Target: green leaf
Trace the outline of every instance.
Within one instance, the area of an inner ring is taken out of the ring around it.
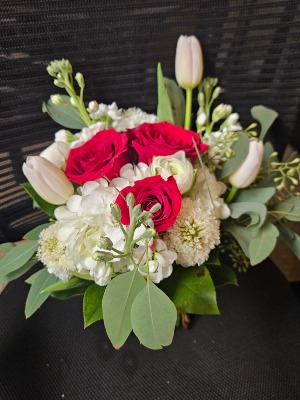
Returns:
[[[217,247],[211,251],[209,255],[209,258],[206,263],[207,264],[219,266],[221,265],[219,258],[219,250]]]
[[[229,267],[225,265],[218,266],[214,265],[207,265],[207,269],[208,269],[214,284],[217,287],[227,285],[229,284],[238,285],[236,276],[233,270]]]
[[[231,223],[233,224],[226,226],[226,224],[223,228],[226,232],[230,233],[240,246],[243,251],[248,258],[249,258],[249,246],[250,240],[252,236],[252,228],[250,227],[244,227]]]
[[[59,281],[43,289],[43,293],[46,292],[52,292],[65,290],[79,286],[83,283],[85,283],[86,282],[77,277],[74,276],[69,279],[67,282]]]
[[[103,319],[102,301],[106,287],[95,284],[91,284],[85,292],[84,296],[83,305],[84,326],[85,328],[89,326],[99,320]]]
[[[272,213],[271,214],[276,216],[278,218],[283,218],[287,219],[291,221],[300,221],[300,197],[294,197],[289,199],[273,205],[269,207],[269,209]]]
[[[234,200],[234,202],[254,202],[265,203],[269,201],[274,195],[276,193],[276,189],[273,187],[267,187],[263,188],[256,188],[240,190]]]
[[[240,132],[238,140],[232,145],[232,149],[235,153],[234,157],[230,157],[227,161],[220,163],[222,169],[217,171],[216,175],[219,181],[220,180],[228,176],[236,170],[240,166],[247,156],[249,151],[249,138],[244,132]]]
[[[54,105],[50,98],[48,101],[43,103],[42,110],[44,113],[48,113],[51,118],[56,122],[66,128],[74,129],[78,129],[80,130],[87,126],[84,122],[69,106],[65,105]],[[62,95],[60,96],[70,104],[70,97],[66,95]]]
[[[60,291],[55,292],[51,292],[50,296],[57,299],[62,300],[67,300],[67,299],[81,295],[83,295],[87,289],[87,288],[93,283],[89,281],[85,281],[82,285],[72,288]]]
[[[164,293],[150,280],[148,280],[147,284],[139,293],[134,300],[131,311],[131,320],[134,333],[143,345],[150,349],[156,350],[171,344],[173,339],[175,326],[177,318],[177,312],[175,306],[165,293]]]
[[[299,260],[300,262],[300,236],[296,233],[294,232],[285,225],[281,223],[277,223],[276,226],[278,230],[280,235],[279,238],[284,241],[285,241],[288,246],[295,255]]]
[[[7,254],[7,252],[8,254],[10,250],[15,247],[15,244],[10,242],[8,242],[0,244],[0,249]]]
[[[184,268],[180,266],[175,267],[171,276],[163,281],[160,286],[164,292],[168,295],[175,305],[178,310],[194,314],[219,314],[216,298],[215,288],[211,277],[207,268],[199,267],[194,267]]]
[[[174,125],[178,126],[184,127],[185,111],[185,100],[182,89],[179,87],[175,81],[167,78],[164,78],[164,82],[167,89],[167,91],[168,97],[170,102],[173,115]]]
[[[26,242],[12,248],[6,256],[0,260],[0,275],[6,275],[20,268],[32,257],[36,250],[38,245],[37,241],[32,241],[30,242]]]
[[[157,68],[157,76],[158,94],[158,98],[157,115],[160,121],[166,121],[174,124],[173,113],[170,101],[164,79],[162,71],[161,65],[162,64],[158,63]]]
[[[27,319],[34,314],[37,310],[46,300],[50,296],[50,292],[42,293],[41,292],[44,288],[56,282],[59,279],[55,275],[49,274],[46,268],[44,268],[36,273],[31,285],[26,302],[25,309],[25,315]]]
[[[132,329],[131,320],[131,309],[134,299],[146,284],[145,280],[136,269],[134,270],[117,276],[107,285],[102,302],[104,324],[108,336],[115,348],[120,348],[126,341]]]
[[[18,278],[24,274],[32,268],[39,260],[35,257],[33,257],[28,261],[21,267],[15,271],[12,272],[8,274],[2,276],[1,274],[0,279],[0,283],[1,283],[5,284],[14,280]]]
[[[261,131],[259,137],[260,140],[263,140],[267,132],[275,120],[278,116],[278,113],[275,111],[262,105],[260,105],[252,107],[251,112],[252,117],[260,123],[261,127]]]
[[[257,231],[255,236],[250,239],[249,248],[249,256],[251,265],[255,265],[261,262],[269,256],[274,249],[277,242],[277,237],[279,236],[279,232],[277,228],[273,224],[267,220],[261,228]]]
[[[58,205],[54,205],[47,202],[38,195],[30,183],[27,182],[20,185],[23,187],[23,188],[35,202],[40,208],[43,211],[49,216],[53,218],[55,218],[54,212],[57,206]]]
[[[228,204],[231,211],[231,218],[236,219],[240,218],[243,215],[249,215],[251,221],[248,225],[248,227],[253,226],[258,229],[262,226],[265,220],[267,213],[267,209],[265,205],[257,202],[240,202],[236,203]]]
[[[39,236],[42,231],[43,230],[47,228],[53,224],[51,223],[46,223],[37,227],[25,234],[24,239],[31,240],[39,240]]]

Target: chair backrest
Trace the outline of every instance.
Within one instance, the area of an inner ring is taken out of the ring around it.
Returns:
[[[0,216],[1,222],[0,241],[17,240],[27,231],[45,219],[40,212],[32,209],[32,203],[19,184],[25,180],[20,168],[27,155],[36,155],[53,140],[54,133],[60,128],[41,111],[42,102],[60,90],[53,86],[51,77],[46,74],[45,67],[51,60],[64,57],[71,61],[75,70],[84,73],[87,86],[85,99],[108,103],[116,101],[119,107],[138,106],[149,112],[156,112],[156,65],[160,60],[165,75],[174,78],[174,57],[177,40],[180,34],[195,34],[202,42],[205,64],[205,75],[218,76],[224,91],[221,101],[231,103],[245,125],[251,121],[250,108],[257,104],[263,104],[279,111],[281,116],[273,129],[270,137],[278,149],[282,150],[287,141],[300,149],[298,134],[299,125],[300,87],[300,60],[299,53],[300,3],[296,0],[201,0],[197,1],[163,0],[139,1],[93,0],[65,2],[57,0],[36,0],[20,1],[1,0],[1,104],[0,193]]]

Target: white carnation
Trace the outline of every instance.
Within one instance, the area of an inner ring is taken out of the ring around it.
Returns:
[[[126,110],[122,110],[122,114],[121,114],[120,118],[113,120],[112,125],[112,127],[116,130],[120,132],[124,132],[128,129],[132,129],[144,123],[153,123],[158,122],[158,119],[156,115],[152,114],[148,114],[140,109],[140,108],[133,107]]]
[[[164,234],[163,238],[169,248],[177,252],[178,256],[177,263],[185,267],[201,265],[208,259],[210,251],[217,245],[220,243],[220,239],[219,220],[203,206],[201,200],[193,200],[189,198],[183,198],[181,210],[175,222],[169,230]]]

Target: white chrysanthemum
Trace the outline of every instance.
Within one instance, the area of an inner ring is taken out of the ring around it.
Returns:
[[[177,254],[175,251],[168,249],[166,244],[163,240],[159,239],[154,239],[153,244],[148,247],[149,267],[149,272],[150,278],[154,283],[158,283],[162,280],[170,276],[173,270],[173,263],[177,258]],[[135,259],[137,263],[140,263],[139,271],[143,276],[147,276],[147,265],[145,264],[146,258],[146,246],[140,246],[135,249],[133,254]],[[128,268],[133,270],[133,264]]]
[[[208,259],[210,251],[217,245],[220,243],[220,239],[219,220],[215,218],[215,216],[207,210],[203,206],[200,200],[192,200],[189,198],[183,198],[181,210],[175,222],[172,226],[165,234],[163,238],[169,248],[177,252],[178,256],[177,263],[185,267],[201,265]]]
[[[209,171],[205,165],[203,170],[199,165],[196,166],[197,172],[196,180],[191,191],[189,193],[189,197],[194,200],[199,199],[204,206],[208,210],[213,210],[215,217],[222,219],[227,219],[230,215],[230,210],[228,206],[224,203],[224,199],[220,197],[226,190],[226,186],[223,182],[217,181],[215,175]]]
[[[59,223],[56,223],[43,230],[40,234],[39,245],[37,255],[40,261],[45,265],[46,265],[49,272],[55,275],[63,281],[67,281],[71,276],[70,271],[75,270],[73,260],[67,257],[65,252],[66,248],[66,244],[58,239],[57,235],[59,227]]]

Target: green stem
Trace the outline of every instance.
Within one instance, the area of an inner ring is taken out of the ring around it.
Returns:
[[[188,130],[190,129],[191,125],[191,121],[192,103],[192,89],[186,89],[186,102],[185,119],[184,128]]]
[[[225,201],[227,204],[231,203],[236,194],[237,194],[238,190],[237,188],[233,187],[232,187]]]

